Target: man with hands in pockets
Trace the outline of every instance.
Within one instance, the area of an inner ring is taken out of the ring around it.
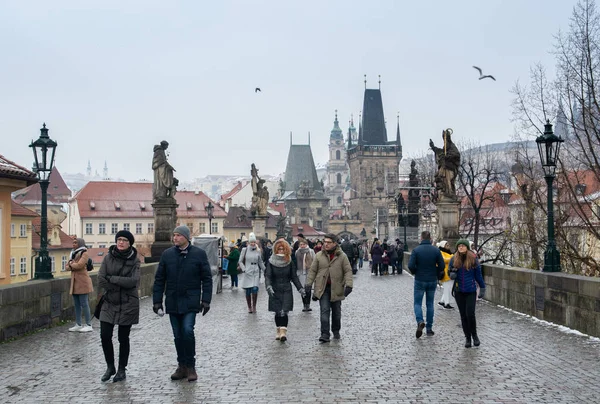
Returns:
[[[169,314],[174,337],[178,363],[177,370],[171,376],[171,380],[180,380],[186,378],[189,382],[196,381],[198,377],[195,368],[195,340],[194,329],[196,316],[201,310],[203,316],[209,311],[212,294],[212,279],[210,265],[205,251],[190,244],[190,229],[186,226],[178,226],[173,232],[173,238],[174,246],[164,251],[161,257],[155,277],[153,289],[153,311],[158,314],[163,309],[162,302],[163,295],[165,295],[166,314]]]

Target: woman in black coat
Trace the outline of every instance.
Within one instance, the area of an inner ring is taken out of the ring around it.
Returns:
[[[128,230],[120,230],[115,237],[116,245],[112,245],[104,259],[98,274],[99,286],[105,290],[103,303],[100,314],[101,330],[101,342],[107,366],[107,370],[100,380],[107,381],[114,374],[113,382],[123,381],[126,377],[126,368],[130,351],[129,336],[132,325],[139,323],[139,302],[138,287],[140,276],[140,260],[137,255],[137,250],[133,247],[134,237]],[[112,338],[115,325],[118,325],[119,356],[118,371],[115,370],[114,353]]]
[[[293,301],[292,288],[290,282],[292,282],[303,297],[305,296],[305,292],[301,284],[297,275],[296,270],[291,258],[292,250],[289,244],[283,239],[278,239],[273,246],[273,253],[269,259],[266,267],[265,284],[269,297],[268,310],[275,313],[275,323],[277,327],[277,331],[276,340],[287,341],[288,312],[293,310]]]

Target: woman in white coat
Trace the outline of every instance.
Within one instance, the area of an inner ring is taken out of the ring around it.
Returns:
[[[262,257],[262,252],[257,243],[256,237],[254,233],[250,233],[248,240],[248,246],[242,249],[238,265],[243,275],[242,279],[239,286],[244,289],[246,293],[246,299],[249,313],[256,313],[256,307],[257,297],[261,272],[265,270],[265,266]]]

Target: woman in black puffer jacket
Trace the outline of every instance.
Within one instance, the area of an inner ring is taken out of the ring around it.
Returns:
[[[139,323],[139,302],[138,287],[140,276],[140,260],[137,255],[137,250],[133,247],[134,237],[129,231],[121,230],[115,236],[116,245],[111,246],[108,253],[104,259],[98,274],[99,286],[105,290],[105,300],[102,306],[100,317],[101,327],[101,342],[107,366],[107,370],[100,380],[106,381],[116,373],[113,382],[117,382],[126,379],[126,368],[130,351],[129,336],[132,325]],[[118,325],[119,357],[118,371],[115,370],[114,357],[114,351],[112,341],[114,325]]]

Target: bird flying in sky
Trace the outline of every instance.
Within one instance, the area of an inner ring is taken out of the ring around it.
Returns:
[[[257,87],[256,89],[255,87],[255,93],[260,92],[261,92],[261,89]]]
[[[486,78],[490,78],[495,81],[497,80],[491,75],[483,75],[482,70],[482,69],[476,66],[473,66],[473,68],[474,68],[478,71],[480,75],[479,80],[485,79]]]

